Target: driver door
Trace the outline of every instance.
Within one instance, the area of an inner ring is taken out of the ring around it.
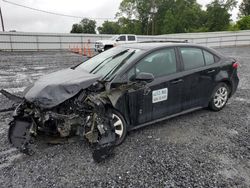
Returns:
[[[126,41],[126,36],[124,35],[122,35],[118,37],[116,43],[119,44],[125,44],[127,40]]]
[[[154,52],[148,55],[140,61],[129,71],[128,76],[130,80],[136,77],[140,72],[144,72],[153,74],[155,78],[153,82],[147,84],[146,86],[136,90],[130,90],[128,96],[129,94],[129,102],[130,114],[132,122],[132,125],[136,126],[145,123],[165,117],[174,113],[180,112],[181,108],[181,94],[182,82],[177,79],[176,75],[179,69],[178,67],[175,48],[166,48]]]

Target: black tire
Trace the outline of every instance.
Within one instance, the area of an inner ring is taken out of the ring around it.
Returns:
[[[209,109],[213,111],[219,111],[221,110],[225,107],[229,97],[230,93],[230,89],[226,83],[220,83],[215,87],[210,100],[209,105]]]
[[[115,128],[116,136],[116,140],[115,145],[117,146],[121,144],[122,144],[125,139],[127,135],[127,124],[124,118],[121,113],[120,113],[117,111],[113,109],[111,111],[112,113],[113,121]],[[119,134],[118,135],[118,131],[120,133],[119,130],[120,132],[121,130],[121,134]]]

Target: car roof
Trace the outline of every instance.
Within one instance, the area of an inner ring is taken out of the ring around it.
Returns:
[[[144,50],[148,51],[146,50],[151,50],[157,48],[166,47],[183,46],[190,46],[203,47],[201,46],[196,44],[188,43],[181,43],[177,42],[179,43],[169,42],[141,42],[137,43],[132,43],[119,45],[125,48],[131,48]]]
[[[138,49],[145,51],[149,51],[160,48],[169,47],[196,47],[205,49],[211,52],[219,57],[224,57],[221,53],[213,49],[200,45],[192,43],[188,43],[174,42],[139,42],[137,43],[122,44],[118,46],[125,48]]]

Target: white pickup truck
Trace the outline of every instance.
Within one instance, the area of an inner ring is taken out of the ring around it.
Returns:
[[[133,43],[137,42],[137,38],[136,35],[127,35],[123,34],[121,35],[116,35],[111,38],[107,40],[102,40],[96,41],[95,46],[95,51],[102,52],[111,48],[118,45],[122,44]]]

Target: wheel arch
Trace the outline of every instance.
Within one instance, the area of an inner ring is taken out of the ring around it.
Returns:
[[[107,109],[108,108],[109,108],[117,112],[124,118],[125,122],[129,129],[130,122],[129,124],[130,120],[128,114],[121,111],[119,107],[116,105],[115,106],[110,102],[105,105]]]
[[[228,79],[223,79],[220,81],[218,81],[216,85],[220,84],[218,83],[223,83],[227,85],[229,89],[229,97],[231,97],[232,89],[232,82]],[[215,85],[215,87],[216,87],[216,86]]]
[[[220,72],[216,75],[215,79],[216,83],[215,87],[220,83],[224,83],[228,86],[230,90],[229,97],[231,97],[232,92],[233,84],[230,80],[230,76],[228,72],[223,70],[222,71],[218,71]]]
[[[118,119],[122,119],[120,120],[125,122],[123,122],[123,128],[124,132],[123,136],[120,137],[119,140],[117,140],[115,145],[117,146],[121,144],[122,144],[126,137],[129,130],[129,126],[127,125],[129,125],[125,115],[121,112],[120,111],[120,110],[116,108],[110,103],[109,103],[104,107],[109,108],[112,110],[113,114],[114,114],[120,118]]]

